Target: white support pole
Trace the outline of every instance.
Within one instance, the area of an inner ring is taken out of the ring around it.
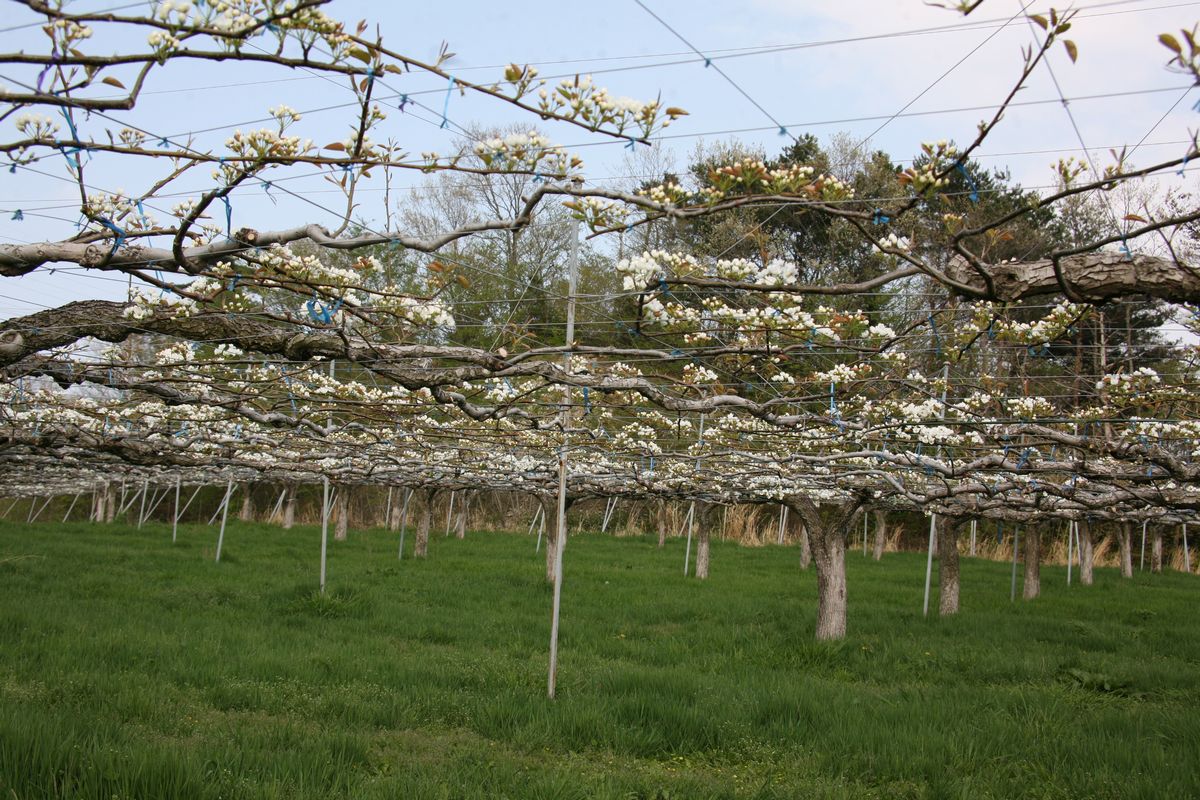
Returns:
[[[784,545],[784,534],[787,512],[787,507],[785,504],[781,504],[779,514],[777,536],[777,545]]]
[[[683,571],[684,576],[687,577],[689,566],[691,545],[692,541],[695,503],[693,500],[689,507],[686,519],[687,531],[687,542],[685,552],[685,561]]]
[[[407,518],[407,513],[410,500],[414,490],[410,488],[406,494],[402,505],[399,546],[398,553],[398,560],[402,560],[403,555]]]
[[[1183,545],[1185,564],[1185,570],[1189,575],[1191,572],[1189,544],[1187,534],[1187,523],[1183,523],[1182,528]]]
[[[141,503],[139,513],[137,528],[139,531],[144,522],[146,514],[146,506],[147,496],[149,489],[148,479],[143,481],[143,485],[141,493]]]
[[[146,518],[148,520],[167,497],[170,492],[169,486],[168,488],[164,488],[162,492],[153,496],[151,502],[149,510],[147,511]]]
[[[1011,578],[1011,585],[1010,602],[1015,602],[1016,587],[1017,581],[1017,568],[1019,541],[1020,525],[1014,525],[1013,544],[1013,552]]]
[[[282,491],[277,502],[266,519],[267,522],[273,522],[277,515],[281,512],[288,489],[285,487]]]
[[[1068,542],[1067,585],[1070,586],[1072,581],[1073,550],[1074,540],[1074,530],[1075,522],[1072,520],[1068,520]]]
[[[527,535],[532,535],[535,527],[538,523],[543,511],[540,501],[537,507],[536,506],[535,512],[528,527]]]
[[[54,498],[54,495],[48,495],[46,500],[33,516],[30,522],[36,522],[36,520],[45,510]],[[32,511],[32,505],[31,508]]]
[[[724,541],[726,536],[727,524],[729,507],[727,504],[724,508],[723,515],[721,536],[721,540]]]
[[[180,501],[181,477],[177,476],[175,488],[175,497],[172,528],[172,541],[174,544],[177,540],[177,531],[180,512]]]
[[[328,525],[330,505],[330,494],[328,477],[323,477],[323,495],[320,564],[319,584],[321,594],[325,594],[326,578],[327,545],[328,533]]]
[[[863,552],[864,558],[867,557],[868,528],[869,514],[864,512],[863,517]]]
[[[935,544],[936,514],[930,514],[930,520],[926,572],[925,579],[923,609],[923,616],[928,616],[929,605],[931,590],[932,566]],[[944,365],[943,374],[943,388],[941,402],[940,418],[944,420],[946,411],[946,400],[948,384],[949,361]],[[943,448],[939,445],[937,452],[939,457]]]
[[[228,513],[229,502],[233,492],[233,480],[228,480],[227,488],[221,508],[221,523],[215,557],[215,561],[219,564],[221,555]]]
[[[233,485],[231,480],[230,485],[227,490],[224,500],[217,510],[211,518],[208,524],[210,527],[215,521],[217,516],[221,514],[222,510],[226,507],[232,496],[232,494],[236,492],[237,487]]]
[[[450,494],[447,514],[445,536],[449,536],[451,525],[451,521],[454,507],[456,491],[452,490]]]
[[[566,519],[568,447],[571,412],[571,389],[569,385],[563,385],[563,406],[561,414],[563,440],[559,452],[559,485],[556,542],[554,557],[554,580],[547,688],[549,699],[556,697],[559,628],[563,577],[563,556],[567,539]],[[563,368],[568,375],[571,370],[571,349],[574,342],[576,293],[578,270],[580,229],[579,220],[575,219],[572,228],[571,245],[568,266],[568,285],[565,341],[566,351],[563,356]]]
[[[190,497],[187,503],[185,503],[183,509],[179,512],[178,516],[180,519],[190,506],[200,491],[203,487],[203,484],[199,484]]]
[[[606,504],[606,508],[602,523],[601,533],[605,533],[608,525],[611,520],[613,514],[617,503],[617,497],[613,496]]]
[[[1141,550],[1139,571],[1144,571],[1146,537],[1148,520],[1144,520],[1143,522],[1141,538]]]
[[[540,523],[538,529],[538,536],[535,545],[535,554],[540,552],[540,545],[546,526],[545,516],[543,512],[540,518]]]
[[[971,531],[970,554],[973,558],[977,551],[977,536],[978,520],[973,519],[971,522]]]
[[[385,506],[385,510],[383,522],[383,527],[387,528],[391,518],[392,512],[392,500],[394,492],[394,487],[389,486]]]
[[[936,514],[931,514],[930,519],[926,570],[924,594],[923,609],[923,616],[928,616],[931,587],[932,566],[935,543]]]
[[[140,494],[140,491],[136,491],[129,495],[128,502],[118,505],[118,511],[116,516],[120,516],[126,513],[137,500]]]
[[[4,514],[4,518],[7,518],[9,514],[13,509],[17,505],[21,498],[20,497],[16,497],[6,510]]]
[[[76,493],[63,518],[62,522],[66,522],[70,515],[70,514],[79,498],[81,494]]]

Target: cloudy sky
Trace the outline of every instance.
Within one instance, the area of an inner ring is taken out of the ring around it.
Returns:
[[[498,79],[506,62],[535,64],[544,76],[592,74],[615,95],[662,99],[691,113],[669,129],[661,144],[682,162],[697,142],[739,138],[774,154],[793,136],[811,132],[824,140],[840,132],[902,160],[914,154],[923,140],[970,140],[977,125],[1008,92],[1021,68],[1021,52],[1035,37],[1020,11],[1045,12],[1047,3],[989,0],[968,17],[914,0],[843,0],[839,2],[772,0],[705,4],[675,0],[615,0],[606,4],[548,2],[387,4],[362,0],[334,0],[328,13],[353,23],[365,18],[392,49],[432,60],[444,40],[457,55],[447,65],[452,72],[475,82]],[[1081,139],[1102,166],[1109,148],[1139,145],[1132,159],[1141,165],[1178,156],[1200,121],[1186,77],[1168,72],[1158,33],[1196,25],[1198,3],[1163,0],[1080,0],[1070,38],[1078,43],[1079,61],[1073,65],[1060,47],[1036,73],[980,156],[988,166],[1007,168],[1027,187],[1047,184],[1057,158],[1081,154]],[[266,109],[283,102],[305,114],[295,132],[320,144],[345,138],[351,121],[350,94],[344,84],[309,74],[227,64],[171,64],[153,75],[138,109],[112,117],[155,133],[218,149],[233,130],[263,127]],[[445,82],[407,75],[389,78],[380,96],[389,115],[375,139],[394,138],[413,153],[450,150],[465,127],[521,122],[508,107],[446,92]],[[77,217],[77,189],[65,179],[65,164],[48,159],[35,170],[1,171],[6,186],[0,198],[0,242],[69,237]],[[269,228],[333,220],[339,197],[319,176],[291,178],[271,193],[253,186],[233,196],[233,227]],[[73,271],[6,280],[0,291],[0,318],[80,297],[123,297],[124,283]],[[578,148],[590,181],[616,181],[628,173],[622,145],[566,126],[544,128],[554,142]],[[156,174],[98,154],[88,164],[89,191],[116,190],[140,196]],[[44,50],[40,33],[14,4],[0,33],[4,49]],[[85,48],[93,54],[144,47],[144,43],[96,36]],[[366,191],[359,214],[382,227],[382,191]],[[164,212],[186,195],[206,189],[199,173],[175,187],[180,196],[157,203]],[[81,127],[83,134],[103,138],[106,121],[94,118]],[[121,3],[75,0],[70,9],[109,9]],[[399,92],[416,102],[402,113],[394,105]],[[30,80],[29,74],[0,75],[8,86]],[[421,177],[401,175],[394,185],[417,186]],[[1078,132],[1060,100],[1067,98]],[[17,208],[24,210],[24,222],[10,219]]]

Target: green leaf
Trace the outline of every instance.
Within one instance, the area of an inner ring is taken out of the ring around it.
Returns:
[[[1066,50],[1068,55],[1073,63],[1077,61],[1078,51],[1076,44],[1071,40],[1063,40],[1063,44]]]
[[[1157,39],[1166,47],[1174,52],[1178,55],[1182,55],[1182,47],[1176,38],[1172,35],[1167,33],[1163,33]]]

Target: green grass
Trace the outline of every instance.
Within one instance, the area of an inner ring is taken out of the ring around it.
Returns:
[[[230,523],[222,565],[211,563],[216,529],[188,525],[172,547],[168,528],[80,525],[0,525],[0,798],[393,798],[1192,797],[1200,795],[1200,621],[1196,616],[1197,579],[1175,573],[1123,581],[1112,571],[1098,570],[1096,586],[1066,588],[1063,568],[1045,568],[1043,598],[1010,605],[1008,564],[963,560],[963,614],[948,620],[920,618],[924,557],[890,553],[881,564],[849,555],[850,635],[843,643],[814,643],[815,575],[798,571],[796,550],[713,545],[713,578],[701,583],[681,576],[683,544],[585,535],[571,540],[566,553],[559,701],[544,699],[550,594],[532,540],[520,535],[469,534],[465,542],[434,536],[428,562],[396,561],[394,536],[379,530],[330,546],[328,595],[315,593],[319,533]]]

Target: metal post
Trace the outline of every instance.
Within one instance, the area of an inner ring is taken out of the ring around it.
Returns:
[[[1145,551],[1146,537],[1148,520],[1144,520],[1143,522],[1141,538],[1141,550],[1139,571],[1144,571]]]
[[[322,519],[321,541],[320,562],[320,573],[319,578],[321,595],[325,593],[326,577],[327,544],[328,532],[328,525],[330,502],[330,494],[328,477],[323,477],[323,496]]]
[[[65,523],[69,517],[71,512],[73,509],[81,494],[76,493],[64,516],[62,521]]]
[[[1187,523],[1183,523],[1182,528],[1183,544],[1185,563],[1185,571],[1189,574],[1191,573],[1190,558],[1190,553],[1188,544],[1187,529]]]
[[[976,554],[977,550],[977,534],[978,520],[972,519],[971,524],[971,531],[970,554],[973,558]]]
[[[864,512],[863,517],[863,552],[864,558],[867,557],[868,523],[869,519],[869,515]]]
[[[403,503],[401,515],[401,529],[399,543],[399,550],[398,559],[402,560],[403,556],[404,543],[406,528],[408,505],[414,490],[410,488],[407,492]]]
[[[1067,585],[1071,586],[1072,576],[1074,533],[1075,522],[1069,519],[1068,524],[1068,542]]]
[[[930,521],[923,607],[923,616],[928,616],[929,604],[931,589],[932,567],[935,543],[936,514],[930,514]],[[940,418],[944,420],[946,411],[946,400],[948,384],[949,361],[944,365],[943,376],[943,388],[941,402]],[[940,458],[942,448],[939,444],[937,452]]]
[[[684,576],[687,577],[690,559],[690,552],[692,540],[695,502],[691,501],[686,519],[687,529],[687,543],[685,551],[685,561],[683,571]]]
[[[144,480],[141,495],[141,503],[139,513],[137,528],[139,531],[144,522],[146,513],[146,502],[148,491],[148,479]]]
[[[559,453],[559,483],[557,533],[557,545],[554,556],[555,561],[548,677],[548,697],[553,700],[556,694],[558,642],[563,574],[563,554],[566,542],[567,454],[569,430],[571,389],[569,385],[564,385],[564,399],[561,414],[563,438]],[[575,298],[577,282],[580,231],[579,220],[575,219],[572,228],[571,246],[568,267],[568,288],[565,345],[563,368],[569,375],[571,366],[570,350],[573,345],[575,324]]]
[[[233,490],[233,480],[228,480],[227,488],[221,508],[221,522],[219,535],[215,557],[215,561],[219,564],[223,545],[223,539],[226,527],[229,503]]]
[[[1013,546],[1012,572],[1010,602],[1015,602],[1015,598],[1017,578],[1017,566],[1020,525],[1014,525]]]
[[[386,500],[384,517],[383,522],[383,527],[387,528],[391,518],[392,510],[392,500],[394,491],[394,487],[389,486]]]
[[[177,530],[180,513],[180,500],[181,478],[177,476],[175,491],[175,498],[172,529],[172,542],[175,543],[177,539]]]

